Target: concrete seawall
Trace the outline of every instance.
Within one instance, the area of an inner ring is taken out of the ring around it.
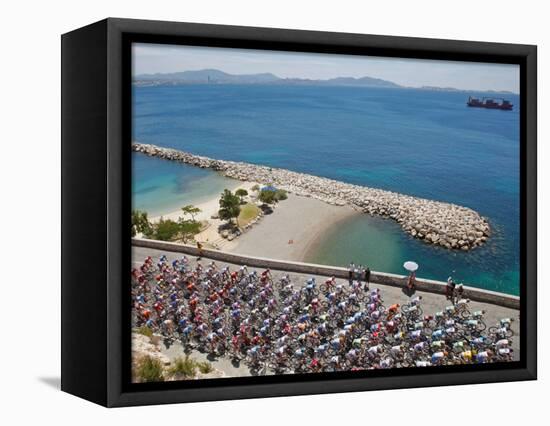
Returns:
[[[275,260],[251,256],[247,256],[215,250],[203,249],[203,256],[213,260],[262,268],[315,275],[332,276],[343,279],[348,279],[348,270],[345,268],[297,262]],[[468,286],[464,286],[464,297],[480,302],[492,304],[519,310],[520,306],[520,301],[519,297]],[[154,249],[169,252],[177,252],[197,256],[199,250],[193,246],[168,242],[135,238],[131,240],[133,246]],[[402,288],[406,283],[406,276],[372,271],[370,280],[375,283]],[[418,290],[438,294],[445,294],[445,283],[439,281],[417,278],[416,285]]]
[[[246,163],[212,159],[173,149],[133,142],[133,150],[147,155],[192,165],[203,168],[210,168],[228,177],[240,180],[275,185],[299,196],[312,197],[333,205],[349,205],[365,213],[392,219],[399,223],[404,232],[426,243],[440,246],[449,249],[468,251],[485,243],[491,234],[488,220],[472,209],[454,204],[419,198],[408,195],[346,183],[326,178],[280,169]]]

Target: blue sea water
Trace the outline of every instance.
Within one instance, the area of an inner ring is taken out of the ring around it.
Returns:
[[[416,260],[420,265],[419,276],[444,280],[451,274],[457,279],[483,288],[515,294],[519,294],[519,96],[506,95],[515,105],[513,111],[490,110],[466,107],[467,94],[459,92],[348,87],[232,85],[188,85],[180,86],[134,87],[133,137],[136,141],[180,149],[211,157],[273,166],[471,207],[489,219],[494,234],[486,245],[468,253],[457,253],[427,245],[404,234],[395,222],[365,215],[351,219],[323,237],[307,260],[330,264],[346,265],[350,260],[370,266],[374,270],[401,273],[404,260]],[[164,186],[167,181],[173,193],[185,192],[188,202],[200,195],[191,193],[195,187],[205,197],[219,191],[225,181],[213,172],[178,165],[165,161],[134,155],[134,204],[160,210],[172,208],[169,201],[160,202],[168,191]]]

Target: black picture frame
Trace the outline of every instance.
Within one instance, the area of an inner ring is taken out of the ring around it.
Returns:
[[[110,18],[62,35],[62,390],[108,407],[263,397],[526,380],[536,380],[537,220],[536,168],[537,164],[537,46],[383,36],[121,19]],[[131,384],[129,379],[130,357],[129,272],[130,258],[130,124],[130,47],[131,42],[144,42],[311,52],[317,52],[520,64],[520,121],[521,249],[520,258],[521,360],[509,364],[484,365],[479,368],[438,367],[434,369],[415,371],[386,370],[375,375],[349,374],[292,375],[273,379],[249,378],[146,384]]]

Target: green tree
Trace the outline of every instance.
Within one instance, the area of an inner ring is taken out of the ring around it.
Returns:
[[[187,205],[181,208],[181,209],[184,215],[190,215],[193,222],[195,222],[195,215],[196,215],[202,211],[201,209],[192,205]]]
[[[143,211],[137,210],[132,210],[131,217],[131,236],[133,237],[137,235],[137,233],[141,233],[148,237],[151,231],[151,224],[148,219],[148,213]]]
[[[248,191],[242,188],[240,188],[236,190],[235,195],[239,197],[240,199],[240,203],[243,204],[244,202],[243,198],[248,195]]]
[[[275,204],[278,200],[276,196],[276,191],[272,190],[265,190],[265,189],[260,191],[259,195],[259,199],[262,203],[269,204]]]
[[[200,232],[201,225],[200,222],[195,221],[183,220],[181,217],[179,222],[180,230],[180,236],[184,243],[193,238],[193,236]]]
[[[218,213],[220,218],[223,220],[227,220],[231,222],[233,218],[237,218],[240,213],[240,201],[238,196],[234,194],[229,190],[225,189],[221,195],[219,202],[220,208]]]
[[[285,190],[279,189],[277,191],[276,189],[276,194],[275,196],[278,201],[286,200],[288,198],[287,193]]]

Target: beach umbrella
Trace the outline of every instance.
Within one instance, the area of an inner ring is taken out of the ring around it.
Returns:
[[[262,189],[262,191],[275,191],[278,189],[273,186],[264,186]]]
[[[408,261],[403,264],[403,266],[404,268],[409,271],[412,272],[416,271],[418,268],[419,267],[417,263],[412,261]]]

